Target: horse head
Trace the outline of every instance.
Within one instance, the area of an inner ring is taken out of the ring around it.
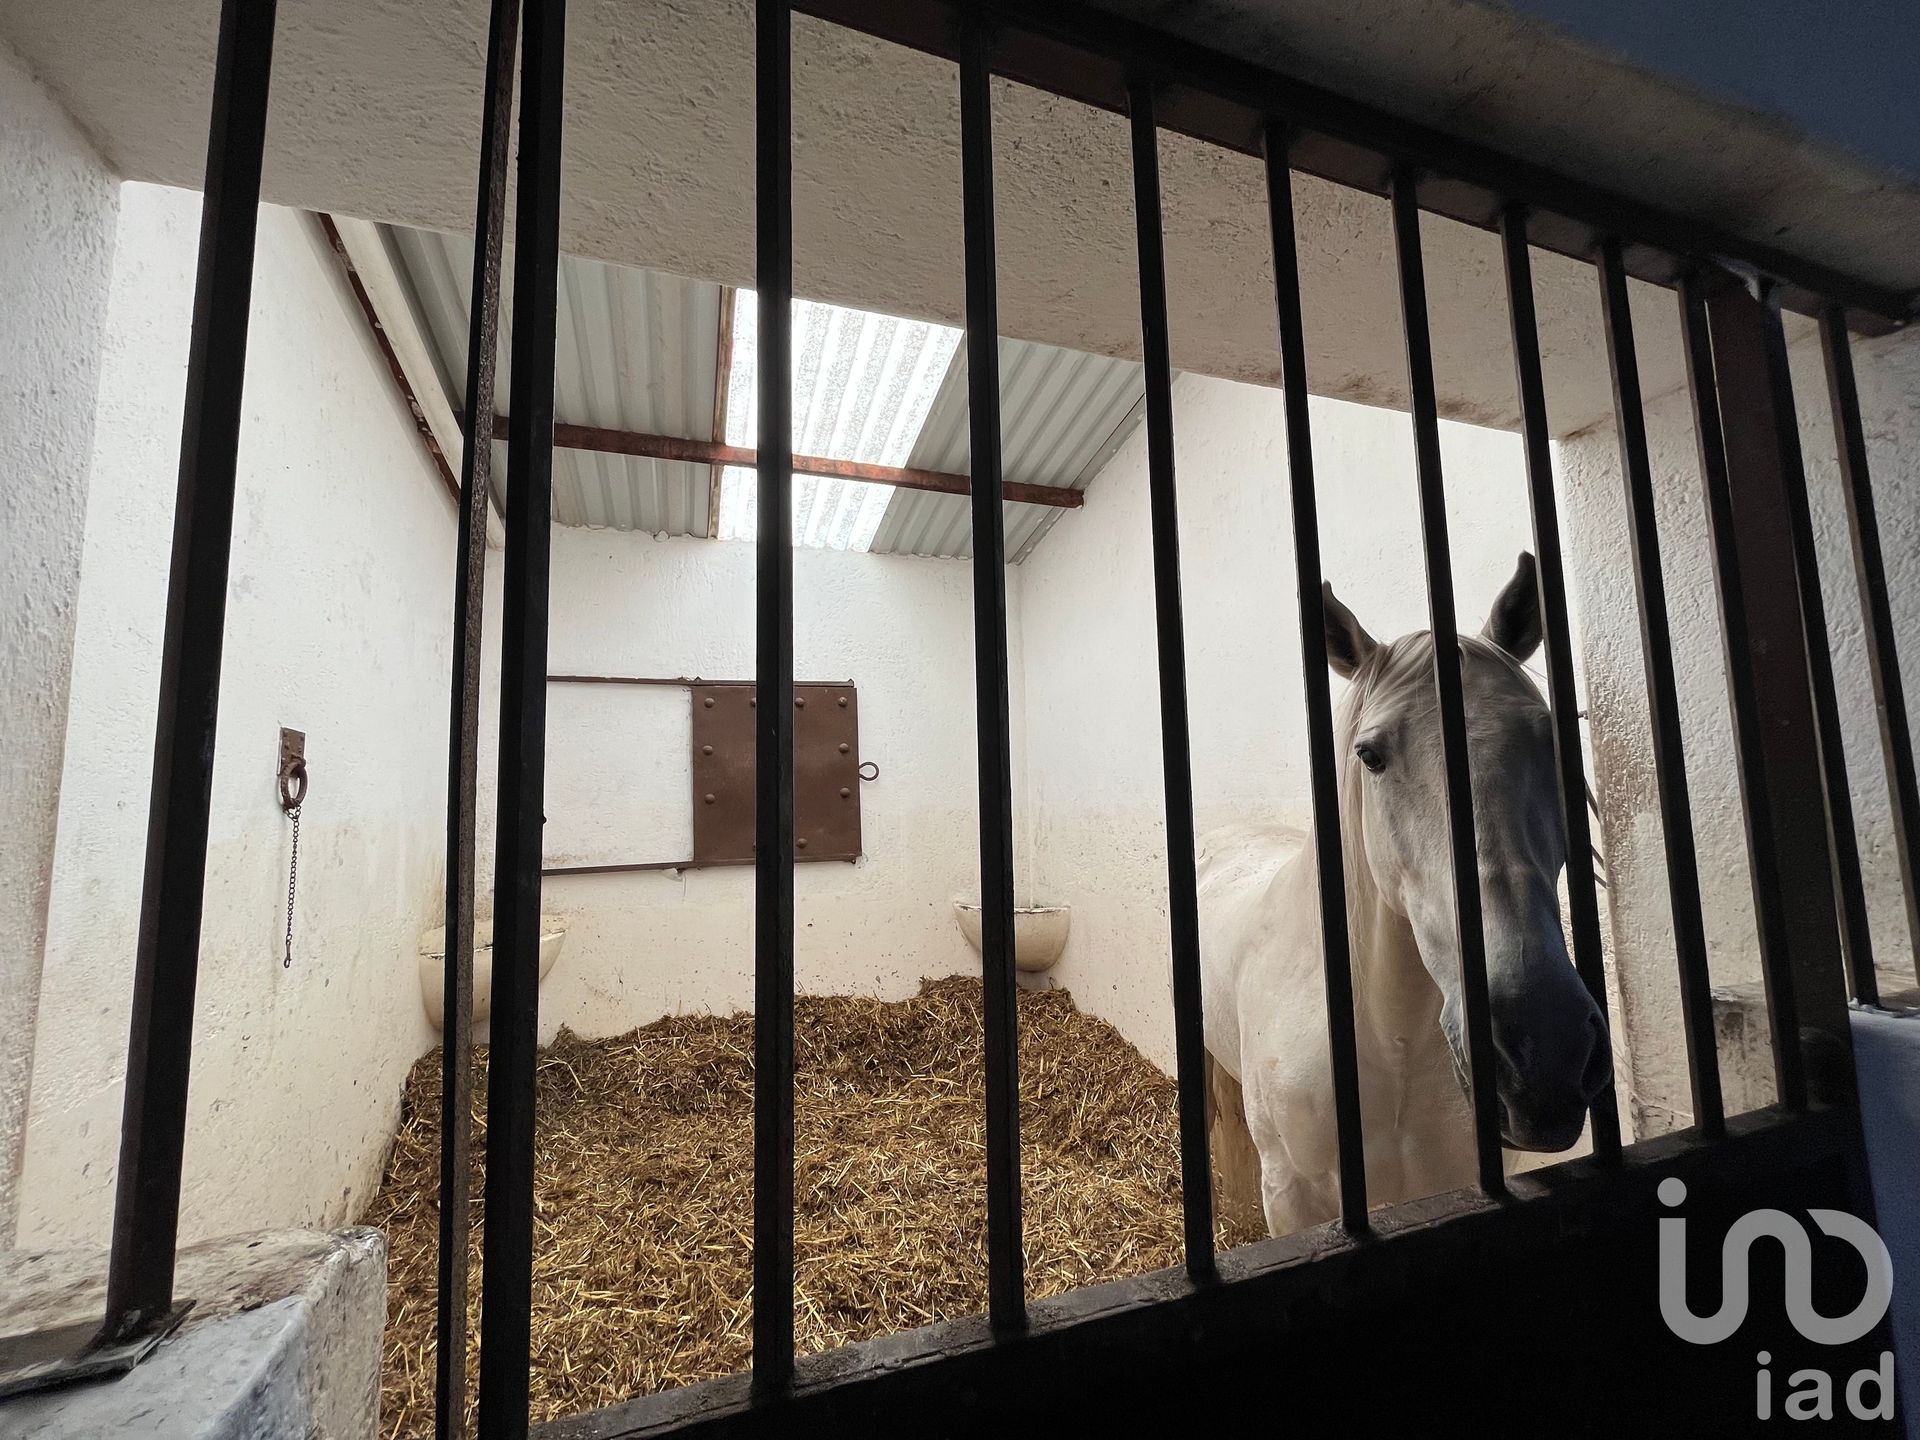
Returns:
[[[1540,644],[1541,628],[1533,557],[1523,553],[1518,570],[1496,600],[1482,635],[1458,637],[1480,884],[1498,1104],[1504,1143],[1517,1150],[1554,1151],[1570,1148],[1582,1131],[1586,1108],[1608,1081],[1612,1061],[1605,1019],[1571,964],[1561,923],[1557,884],[1566,859],[1550,710],[1521,663]],[[1409,922],[1424,966],[1443,995],[1441,1022],[1463,1090],[1467,1069],[1444,762],[1429,632],[1417,632],[1383,644],[1326,588],[1326,643],[1331,667],[1351,682],[1336,725],[1346,857],[1354,880],[1370,879],[1384,905]]]

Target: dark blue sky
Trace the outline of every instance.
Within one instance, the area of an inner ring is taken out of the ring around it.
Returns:
[[[1730,101],[1786,117],[1806,133],[1920,177],[1920,0],[1496,0],[1516,12],[1534,15],[1581,39],[1614,50],[1638,64]]]

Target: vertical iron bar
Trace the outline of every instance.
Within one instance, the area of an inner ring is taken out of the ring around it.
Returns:
[[[1266,181],[1273,252],[1304,689],[1311,777],[1318,898],[1322,938],[1330,1062],[1339,1156],[1342,1223],[1352,1233],[1369,1228],[1345,879],[1327,657],[1322,569],[1287,126],[1269,118],[1264,127]]]
[[[1655,766],[1667,865],[1668,885],[1692,1098],[1696,1119],[1720,1113],[1722,1105],[1701,895],[1658,527],[1632,321],[1620,243],[1612,238],[1602,243],[1598,270],[1628,521]]]
[[[1911,950],[1920,980],[1920,886],[1916,885],[1915,863],[1920,863],[1920,792],[1891,610],[1849,336],[1842,308],[1831,305],[1821,317],[1821,335],[1843,492],[1846,502],[1867,650],[1888,785]],[[1856,991],[1864,1004],[1877,1002],[1877,982],[1870,992],[1861,992],[1856,967]]]
[[[1798,430],[1794,394],[1776,286],[1768,283],[1762,289],[1769,378],[1775,407],[1783,422],[1779,433],[1783,467],[1788,478],[1786,511],[1794,554],[1794,570],[1803,620],[1809,639],[1807,653],[1825,795],[1825,810],[1839,911],[1841,939],[1856,998],[1863,1004],[1877,1004],[1879,997],[1838,704],[1817,551]]]
[[[275,22],[275,0],[223,0],[215,72],[156,725],[155,747],[104,1335],[127,1339],[165,1318],[172,1309],[177,1233],[238,450],[259,195]]]
[[[970,441],[971,447],[976,715],[981,880],[989,1318],[995,1331],[1017,1330],[1025,1324],[1019,1124],[1018,1024],[1014,958],[1014,884],[998,349],[989,37],[985,24],[969,21],[962,36],[960,81]]]
[[[1504,1184],[1471,781],[1432,358],[1416,182],[1413,172],[1401,168],[1392,175],[1390,196],[1397,253],[1434,662],[1434,675],[1445,763],[1455,916],[1479,1182],[1489,1194],[1504,1193]]]
[[[492,455],[498,310],[519,0],[493,0],[486,60],[464,407],[460,511],[454,599],[443,1029],[439,1240],[436,1313],[435,1430],[437,1440],[458,1440],[466,1434],[468,1252],[470,1229],[472,999],[475,892],[474,868],[486,540]]]
[[[1169,335],[1154,95],[1150,82],[1137,76],[1128,83],[1141,311],[1162,743],[1174,1025],[1181,1147],[1185,1252],[1188,1274],[1198,1282],[1215,1276],[1211,1167],[1207,1119],[1204,1021],[1201,985],[1190,736],[1180,569]]]
[[[1819,735],[1811,652],[1825,647],[1828,637],[1807,613],[1796,551],[1795,496],[1804,510],[1804,484],[1782,333],[1770,295],[1759,298],[1722,276],[1704,295],[1730,496],[1732,533],[1742,585],[1756,709],[1763,810],[1748,823],[1767,827],[1777,858],[1775,873],[1783,944],[1762,956],[1781,1101],[1790,1108],[1805,1108],[1811,1100],[1843,1101],[1852,1094],[1851,1046]]]
[[[1553,474],[1525,207],[1510,204],[1502,211],[1500,226],[1536,561],[1537,582],[1566,850],[1566,879],[1574,964],[1602,1015],[1609,1012],[1587,807],[1586,779]],[[1617,1096],[1611,1078],[1590,1108],[1594,1152],[1605,1162],[1618,1163],[1621,1147]]]
[[[784,1391],[792,1380],[794,1269],[794,887],[791,323],[792,296],[791,21],[787,0],[758,0],[756,15],[756,282],[758,293],[758,390],[756,639],[755,1106],[752,1346],[753,1386],[762,1393]]]
[[[552,458],[566,0],[525,0],[517,200],[498,768],[495,931],[489,1061],[478,1430],[484,1440],[519,1440],[527,1434],[534,1213],[538,976],[544,791]],[[488,423],[470,403],[470,428]]]
[[[1766,980],[1778,1093],[1784,1098],[1804,1094],[1803,1065],[1797,1036],[1782,1023],[1795,1013],[1792,971],[1787,959],[1789,944],[1772,826],[1768,822],[1768,777],[1747,620],[1748,605],[1736,541],[1726,450],[1707,315],[1707,281],[1697,269],[1683,277],[1679,289],[1683,338],[1710,541],[1748,849],[1750,881],[1763,974]],[[1724,1131],[1723,1121],[1716,1117],[1712,1135]],[[1706,1133],[1708,1116],[1696,1117]]]

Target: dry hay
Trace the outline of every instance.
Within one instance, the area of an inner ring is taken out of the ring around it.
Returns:
[[[589,1042],[564,1032],[539,1058],[532,1397],[535,1422],[746,1368],[751,1285],[752,1017],[672,1016],[620,1038]],[[979,982],[959,976],[929,983],[910,1001],[801,996],[796,1003],[796,1331],[802,1354],[985,1309],[982,1026]],[[1078,1012],[1064,990],[1019,995],[1023,1183],[1028,1290],[1035,1297],[1179,1263],[1181,1226],[1175,1086],[1107,1024]],[[390,1246],[383,1412],[389,1436],[431,1435],[441,1060],[437,1051],[417,1063],[407,1085],[404,1118],[368,1222],[386,1229]],[[484,1150],[483,1050],[476,1056],[475,1161]],[[471,1250],[477,1326],[479,1240]]]

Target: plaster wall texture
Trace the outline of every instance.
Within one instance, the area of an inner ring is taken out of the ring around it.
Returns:
[[[1632,1060],[1632,1089],[1652,1129],[1688,1123],[1691,1115],[1650,732],[1616,442],[1610,424],[1571,437],[1558,447],[1557,462],[1590,691],[1591,742],[1611,881],[1611,933]],[[1718,987],[1758,987],[1758,947],[1716,602],[1688,396],[1678,390],[1647,404],[1648,426],[1712,978]],[[1818,338],[1796,323],[1791,346],[1800,435],[1808,471],[1828,629],[1875,949],[1884,989],[1909,989],[1915,979],[1847,525]],[[1920,418],[1920,345],[1903,335],[1855,344],[1855,354],[1896,630],[1904,638],[1920,627],[1920,460],[1914,447]],[[1920,660],[1907,645],[1901,659],[1909,695],[1920,678]]]
[[[1026,667],[1028,796],[1026,838],[1037,902],[1073,904],[1073,931],[1054,978],[1164,1067],[1173,1063],[1161,746],[1144,430],[1130,439],[1091,488],[1086,507],[1020,567]],[[1233,821],[1311,823],[1282,397],[1272,390],[1188,375],[1175,383],[1175,428],[1195,805],[1198,830]],[[1427,627],[1409,422],[1388,411],[1317,398],[1311,405],[1326,577],[1372,633],[1384,639]],[[1463,627],[1476,631],[1531,535],[1518,439],[1510,434],[1449,423],[1441,428],[1459,612]]]
[[[858,862],[803,864],[797,868],[796,969],[801,991],[904,997],[925,977],[964,972],[979,964],[954,923],[952,901],[979,894],[971,563],[804,549],[794,551],[796,677],[803,680],[852,679],[858,688],[862,757],[878,764],[879,778],[860,787],[864,855]],[[587,1035],[617,1034],[668,1013],[751,1009],[753,934],[751,866],[548,878],[542,908],[568,926],[565,947],[540,996],[543,1037],[564,1025]],[[750,545],[558,527],[553,532],[550,672],[741,680],[753,678],[754,549]],[[691,854],[690,710],[687,692],[678,688],[550,685],[546,858],[551,865],[673,860]],[[1017,571],[1009,571],[1014,715],[1021,713]],[[491,814],[496,760],[482,756],[482,816]],[[501,580],[501,561],[491,556],[490,586]]]
[[[1713,107],[1577,50],[1544,28],[1456,0],[1381,0],[1361,10],[1329,0],[1295,0],[1279,18],[1223,3],[1155,8],[1151,18],[1231,53],[1271,59],[1405,113],[1786,245],[1919,286],[1920,188],[1826,155],[1741,111]],[[687,0],[645,8],[598,0],[569,10],[562,241],[568,252],[744,286],[753,284],[752,9],[740,0]],[[958,325],[964,316],[957,76],[955,65],[804,17],[794,21],[795,286],[805,297]],[[481,0],[445,0],[430,20],[395,0],[286,0],[279,13],[264,195],[275,202],[454,232],[469,228],[487,20]],[[1008,335],[1110,355],[1138,355],[1135,243],[1126,120],[1005,81],[994,86],[1000,323]],[[39,59],[127,176],[193,186],[201,181],[215,14],[212,8],[115,0],[0,0],[0,31]],[[1261,162],[1166,133],[1161,148],[1174,363],[1185,370],[1276,384],[1268,224]],[[1362,402],[1405,403],[1387,203],[1302,176],[1297,199],[1313,390]],[[1473,423],[1515,423],[1498,244],[1491,234],[1432,219],[1426,229],[1442,406]],[[1535,258],[1542,323],[1569,336],[1545,361],[1574,429],[1610,413],[1605,377],[1565,360],[1601,343],[1590,266],[1544,253]]]
[[[0,1248],[11,1242],[14,1231],[58,810],[95,402],[117,210],[115,178],[79,129],[13,51],[0,42],[0,330],[8,339],[0,349],[0,693],[6,697],[4,736],[0,738],[0,994]]]
[[[224,657],[182,1213],[185,1238],[288,1225],[333,1225],[353,1216],[377,1182],[408,1065],[433,1042],[419,1000],[415,952],[441,904],[453,510],[332,255],[310,217],[268,206],[260,219]],[[22,1197],[21,1240],[39,1245],[101,1243],[108,1233],[116,1167],[186,357],[200,205],[195,193],[133,183],[122,189],[87,520],[75,666]],[[279,726],[304,730],[312,785],[304,811],[292,967],[282,967],[291,829],[277,804]]]

